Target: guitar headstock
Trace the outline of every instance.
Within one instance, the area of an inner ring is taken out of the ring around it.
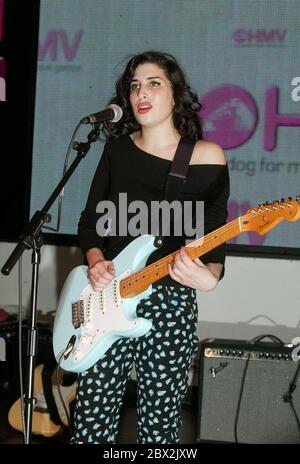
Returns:
[[[241,230],[245,232],[250,231],[254,231],[261,235],[265,234],[283,220],[292,221],[297,221],[300,217],[300,204],[299,202],[300,198],[298,195],[295,200],[289,196],[287,200],[283,198],[281,201],[276,200],[272,202],[267,202],[259,204],[257,208],[253,208],[248,210],[245,215],[240,218],[240,224]]]

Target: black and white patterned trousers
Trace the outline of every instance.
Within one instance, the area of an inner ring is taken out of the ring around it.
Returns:
[[[127,380],[129,378],[134,362],[137,378],[137,413],[138,443],[179,443],[179,432],[181,428],[181,404],[186,394],[188,386],[188,371],[197,352],[198,340],[196,330],[198,313],[195,290],[185,287],[175,287],[158,285],[150,296],[140,302],[137,308],[137,316],[152,319],[153,325],[150,331],[140,338],[122,338],[115,342],[100,360],[92,368],[78,375],[78,382],[74,421],[74,432],[70,443],[116,443],[121,408]]]

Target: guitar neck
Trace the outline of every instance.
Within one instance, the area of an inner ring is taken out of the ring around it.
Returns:
[[[128,276],[120,281],[120,296],[123,298],[130,298],[141,293],[147,289],[151,284],[168,275],[168,265],[173,264],[178,250]],[[218,246],[235,237],[241,233],[240,222],[240,217],[197,240],[194,241],[185,246],[185,250],[189,257],[193,260],[207,253]]]

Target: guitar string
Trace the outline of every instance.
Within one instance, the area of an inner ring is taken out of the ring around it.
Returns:
[[[193,245],[186,246],[187,251],[190,257],[192,254],[193,259],[204,254],[211,249],[216,247],[226,241],[228,233],[226,232],[232,231],[237,229],[238,225],[238,220],[235,220],[230,223],[223,226],[219,229],[217,236],[214,236],[216,231],[210,233],[205,236],[198,239],[193,242]],[[132,280],[136,277],[140,274],[147,277],[153,277],[154,274],[158,274],[162,271],[165,272],[168,266],[166,266],[174,261],[174,257],[178,252],[180,250],[176,250],[176,251],[162,258],[156,262],[149,265],[143,269],[139,270],[127,277],[122,280],[124,286],[128,285],[128,281]],[[212,247],[211,243],[217,239],[219,239],[220,243]],[[135,287],[138,285],[133,281],[131,287]],[[199,252],[199,248],[202,248],[200,255]],[[200,245],[196,245],[197,242],[201,244]]]
[[[228,239],[228,237],[224,238],[227,234],[237,228],[240,233],[239,222],[240,219],[247,220],[247,218],[252,217],[257,211],[253,209],[251,212],[230,222],[219,228],[216,237],[215,235],[217,231],[214,231],[192,242],[194,244],[202,242],[200,245],[189,245],[185,247],[191,250],[189,256],[194,254],[194,260],[197,256],[201,256],[198,252],[199,248],[202,248],[201,252],[204,254],[211,249],[216,248],[220,244],[215,244],[211,248],[211,242],[221,238],[220,245]],[[153,278],[154,274],[160,274],[161,271],[166,273],[167,265],[174,261],[174,256],[179,250],[178,250],[145,267],[122,279],[118,283],[120,289],[121,281],[124,288],[128,287],[130,281],[132,281],[130,288],[134,290],[136,287],[140,286],[140,282],[135,282],[134,278],[141,279],[138,275],[142,275],[145,280],[148,278]],[[111,299],[113,296],[116,279],[108,286],[112,288],[107,288],[103,298]],[[90,294],[86,297],[83,298],[84,301],[92,295],[92,299],[99,298],[101,290],[94,295]],[[269,211],[262,210],[257,213],[268,213]],[[275,208],[270,205],[272,208],[271,212],[274,212]],[[284,208],[281,204],[276,206]],[[155,280],[159,280],[159,278]]]
[[[231,232],[236,226],[239,227],[239,220],[242,220],[243,222],[253,216],[253,214],[258,212],[254,208],[249,213],[234,220],[218,229],[217,237],[214,237],[217,231],[214,231],[201,238],[194,241],[193,243],[204,241],[201,245],[197,246],[186,246],[186,248],[194,249],[192,254],[196,257],[201,255],[198,254],[198,249],[202,247],[203,254],[212,249],[211,244],[212,241],[222,237],[221,244],[229,238],[227,236],[224,240],[224,235],[227,235],[226,232]],[[152,274],[157,272],[157,270],[165,270],[166,265],[165,260],[168,264],[168,259],[179,251],[176,251],[154,263],[151,264],[145,268],[137,271],[126,278],[122,279],[124,287],[128,285],[128,281],[133,280],[135,273],[137,278],[139,273],[143,275],[143,276],[152,277]],[[284,208],[282,205],[277,205],[276,208],[274,206],[270,205],[272,208],[271,213],[276,209],[277,211],[277,206]],[[136,282],[132,282],[131,288],[137,286]],[[260,210],[259,213],[267,213],[271,211],[269,211]],[[218,246],[214,244],[214,248]],[[173,260],[171,258],[171,263]],[[234,234],[234,236],[238,234]]]
[[[173,257],[178,251],[177,249],[176,251],[159,260],[155,263],[150,264],[144,268],[137,271],[127,277],[123,278],[118,282],[119,287],[122,281],[124,286],[128,285],[127,280],[134,279],[134,275],[141,274],[145,277],[152,277],[154,273],[161,271],[165,271],[168,264],[174,261]],[[201,254],[206,254],[206,247],[209,251],[211,248],[211,246],[208,242],[216,237],[209,239],[209,237],[214,235],[217,231],[214,231],[196,240],[192,243],[202,242],[204,239],[204,242],[197,246],[193,245],[185,246],[191,250],[191,254],[196,253],[195,257],[199,256],[197,250],[202,246],[204,252]],[[223,226],[219,229],[218,236],[220,238],[222,237],[223,242],[225,241],[224,236],[229,234],[223,232],[235,230],[238,228],[238,219],[235,220]],[[114,280],[106,290],[106,292],[104,288],[104,298],[111,299],[114,293]],[[96,292],[98,293],[93,294],[89,294],[81,300],[85,301],[90,298],[97,299],[101,297],[101,291]],[[134,282],[130,288],[138,287],[136,286],[140,284]],[[213,246],[216,247],[217,245]]]
[[[135,282],[134,278],[141,279],[138,275],[142,275],[145,280],[150,277],[153,278],[154,274],[158,275],[162,272],[166,272],[167,266],[170,263],[174,262],[174,255],[179,251],[175,251],[169,255],[146,267],[137,271],[134,273],[120,280],[119,285],[120,287],[121,281],[123,287],[128,290],[129,281],[131,281],[130,289],[135,289],[140,286],[140,282]],[[225,232],[230,232],[238,227],[239,218],[234,220],[230,223],[223,226],[219,229],[217,236],[215,236],[216,230],[194,241],[193,243],[202,242],[199,246],[195,245],[185,246],[190,249],[189,256],[194,255],[195,257],[200,256],[198,252],[199,248],[202,247],[202,254],[204,254],[211,249],[211,242],[219,238],[220,244],[225,241],[228,237],[224,239],[224,235],[229,235]],[[107,288],[104,296],[110,299],[114,291],[114,288]],[[214,244],[214,248],[219,245]],[[113,284],[108,284],[112,287],[113,287]],[[100,295],[96,294],[96,298]],[[250,214],[244,216],[244,221],[246,216]]]

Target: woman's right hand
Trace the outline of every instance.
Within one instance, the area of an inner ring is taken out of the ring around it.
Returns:
[[[104,259],[100,259],[99,261],[88,267],[88,277],[93,288],[96,291],[103,289],[104,287],[112,281],[115,276],[115,272],[114,265],[112,261],[108,261]]]

